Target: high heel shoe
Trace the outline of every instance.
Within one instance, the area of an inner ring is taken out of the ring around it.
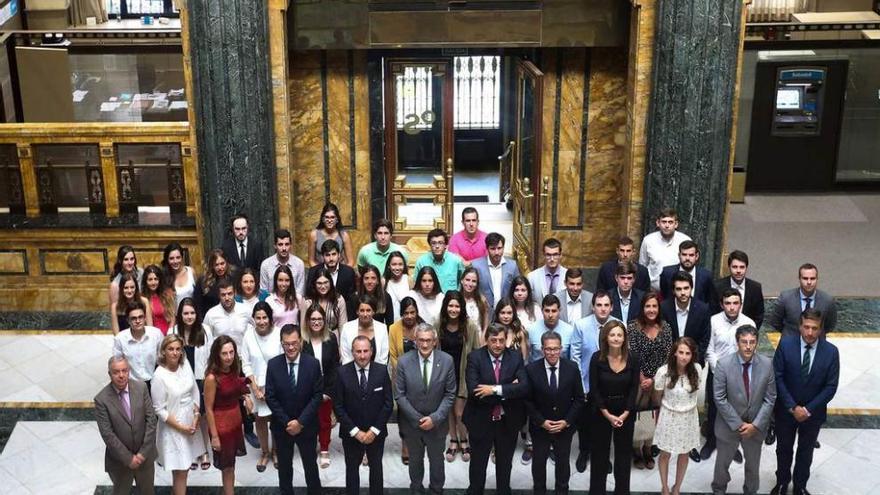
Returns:
[[[261,473],[266,470],[269,459],[270,453],[266,452],[263,452],[260,457],[256,466],[256,470]]]

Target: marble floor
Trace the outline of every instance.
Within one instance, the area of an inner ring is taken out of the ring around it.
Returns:
[[[59,494],[81,494],[101,492],[110,482],[103,470],[103,444],[91,417],[90,400],[107,381],[105,363],[111,347],[111,338],[105,334],[35,334],[31,332],[22,335],[0,333],[0,424],[8,431],[0,437],[0,492],[12,494],[46,493]],[[874,385],[880,377],[873,360],[880,352],[880,336],[873,334],[847,334],[830,338],[840,349],[842,364],[839,392],[831,404],[834,414],[821,434],[822,448],[816,451],[810,489],[817,494],[880,494],[880,397]],[[253,489],[276,486],[276,472],[271,466],[265,473],[256,473],[257,451],[249,448],[248,456],[240,459],[236,469],[238,485]],[[392,432],[387,443],[384,464],[386,488],[408,488],[408,475],[398,456],[400,445],[395,425],[389,425]],[[707,493],[712,475],[713,461],[690,464],[684,487],[686,493]],[[331,468],[321,471],[322,483],[328,487],[343,487],[344,479],[341,445],[334,431]],[[632,489],[636,492],[656,493],[659,486],[657,470],[632,472]],[[467,464],[457,461],[446,465],[448,489],[461,489],[467,487]],[[775,461],[773,447],[765,447],[761,471],[762,475],[761,492],[766,494],[772,486]],[[220,485],[220,474],[213,469],[190,473],[190,485],[207,487]],[[532,484],[530,469],[516,461],[512,479],[514,489],[529,490]],[[574,474],[570,483],[573,490],[586,490],[589,474]],[[731,492],[741,492],[742,467],[733,465]],[[170,486],[170,474],[158,469],[157,485]],[[295,460],[295,481],[303,484],[301,468]],[[494,466],[489,465],[489,488],[494,487]],[[853,417],[862,419],[854,424],[842,419]],[[366,469],[362,467],[362,479],[366,482]],[[552,471],[547,480],[552,485]]]

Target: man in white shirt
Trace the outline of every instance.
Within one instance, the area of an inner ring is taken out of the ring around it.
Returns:
[[[534,302],[540,304],[546,295],[553,295],[563,287],[566,272],[567,268],[561,264],[562,248],[561,242],[554,238],[550,238],[544,241],[542,248],[545,262],[544,265],[530,272],[527,276],[532,289],[532,297]]]
[[[218,284],[220,300],[221,303],[209,309],[204,319],[204,323],[210,327],[212,334],[215,338],[221,335],[228,335],[234,340],[239,348],[241,348],[243,336],[251,317],[247,312],[244,306],[236,303],[234,297],[234,288],[230,282],[226,281],[222,281]]]
[[[515,277],[520,276],[519,268],[514,260],[504,256],[505,238],[499,233],[493,232],[486,235],[486,245],[488,256],[473,260],[472,265],[479,275],[480,290],[486,297],[490,310],[494,310],[498,301],[509,293],[511,283]]]
[[[530,351],[529,362],[540,360],[543,356],[541,338],[543,334],[550,331],[554,331],[560,335],[562,347],[562,357],[566,359],[571,359],[571,339],[573,332],[573,327],[560,319],[560,300],[554,295],[546,295],[542,301],[542,319],[535,322],[528,331]]]
[[[274,237],[275,254],[263,260],[260,266],[260,288],[272,293],[274,276],[279,266],[285,265],[290,268],[293,276],[293,280],[297,295],[303,295],[305,287],[305,266],[302,260],[294,255],[290,254],[291,240],[291,235],[289,231],[285,229],[276,229]]]
[[[665,266],[678,264],[678,248],[680,243],[691,238],[687,235],[677,231],[679,223],[676,210],[669,208],[661,210],[656,221],[658,230],[647,235],[642,240],[638,262],[647,267],[651,281],[651,287],[656,291],[660,291],[660,274]]]
[[[123,357],[128,361],[132,378],[147,383],[148,388],[157,364],[157,359],[163,336],[158,328],[146,325],[146,310],[144,304],[140,301],[135,301],[128,304],[126,314],[131,328],[122,331],[114,337],[113,352],[114,357]]]
[[[560,319],[563,321],[572,325],[577,321],[584,317],[588,316],[592,313],[591,304],[593,293],[583,289],[583,275],[581,269],[577,268],[573,268],[566,271],[564,278],[566,286],[555,294],[561,303],[560,312]]]
[[[720,360],[737,352],[738,348],[736,333],[737,328],[746,325],[754,327],[755,325],[753,320],[741,312],[742,304],[741,293],[736,289],[728,288],[721,295],[722,312],[713,315],[710,319],[711,335],[706,357],[706,362],[709,367],[706,389],[713,390],[714,370]],[[716,443],[714,428],[717,411],[713,398],[713,394],[707,394],[708,407],[707,416],[706,442],[700,452],[700,460],[707,460],[715,449]],[[741,455],[738,451],[733,459],[738,462],[742,462]]]

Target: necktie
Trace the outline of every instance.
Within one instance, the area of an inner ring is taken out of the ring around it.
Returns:
[[[124,411],[128,419],[131,421],[132,417],[130,405],[125,396],[127,394],[126,390],[121,390],[118,394]]]
[[[502,408],[500,404],[493,406],[491,419],[494,421],[500,421],[502,413]],[[494,374],[496,383],[500,383],[500,360],[496,358],[494,360]]]
[[[297,382],[296,375],[295,371],[296,363],[291,362],[290,364],[289,362],[289,368],[290,380],[292,388],[295,388]]]
[[[747,401],[750,400],[750,386],[749,369],[751,362],[747,363],[742,364],[743,369],[742,376],[744,386],[746,394]]]
[[[803,356],[801,368],[801,377],[805,382],[809,375],[811,363],[810,351],[812,347],[811,344],[806,344],[805,349],[806,349]]]
[[[367,388],[367,380],[366,373],[364,368],[360,368],[359,373],[360,371],[360,379],[359,384],[362,394],[366,394]]]
[[[546,275],[549,277],[548,292],[550,294],[555,294],[556,292],[556,282],[558,277],[558,273],[553,273],[555,274],[550,274]]]
[[[558,386],[557,381],[556,373],[556,368],[555,366],[551,366],[549,367],[550,371],[550,378],[549,383],[551,391],[556,391]]]
[[[811,306],[812,298],[808,297],[803,299],[805,300],[805,305],[804,310],[806,310],[811,309],[812,305]]]
[[[246,256],[244,243],[243,241],[239,243],[240,247],[240,253],[239,251],[240,259],[241,263],[243,264]]]
[[[422,373],[423,371],[423,383],[426,390],[428,387],[428,359],[424,359]]]

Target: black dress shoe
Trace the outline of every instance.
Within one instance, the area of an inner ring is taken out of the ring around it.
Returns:
[[[775,430],[771,425],[768,429],[768,431],[764,441],[766,445],[772,445],[774,444],[776,439]]]
[[[814,448],[817,449],[821,448],[821,446],[818,440],[815,443]]]
[[[650,449],[650,452],[652,457],[656,457],[659,455],[660,451],[659,447],[656,445],[652,445]]]
[[[786,495],[787,491],[787,484],[782,484],[784,485],[778,485],[774,486],[772,490],[770,491],[770,495]]]
[[[700,450],[700,456],[701,460],[708,460],[712,455],[715,449],[714,443],[710,444],[708,441]]]
[[[576,460],[575,466],[578,473],[584,473],[586,470],[590,455],[589,456],[589,451],[580,451]]]
[[[739,464],[743,463],[743,458],[742,453],[738,448],[733,457],[733,461]]]
[[[793,495],[812,495],[805,489],[807,488],[799,488],[795,487],[793,491]]]
[[[697,462],[698,463],[702,460],[700,454],[698,450],[694,448],[695,449],[691,449],[689,453],[689,457],[693,462]]]
[[[256,449],[256,448],[260,448],[260,446],[258,438],[254,433],[250,432],[246,432],[244,436],[248,444],[252,447]]]

